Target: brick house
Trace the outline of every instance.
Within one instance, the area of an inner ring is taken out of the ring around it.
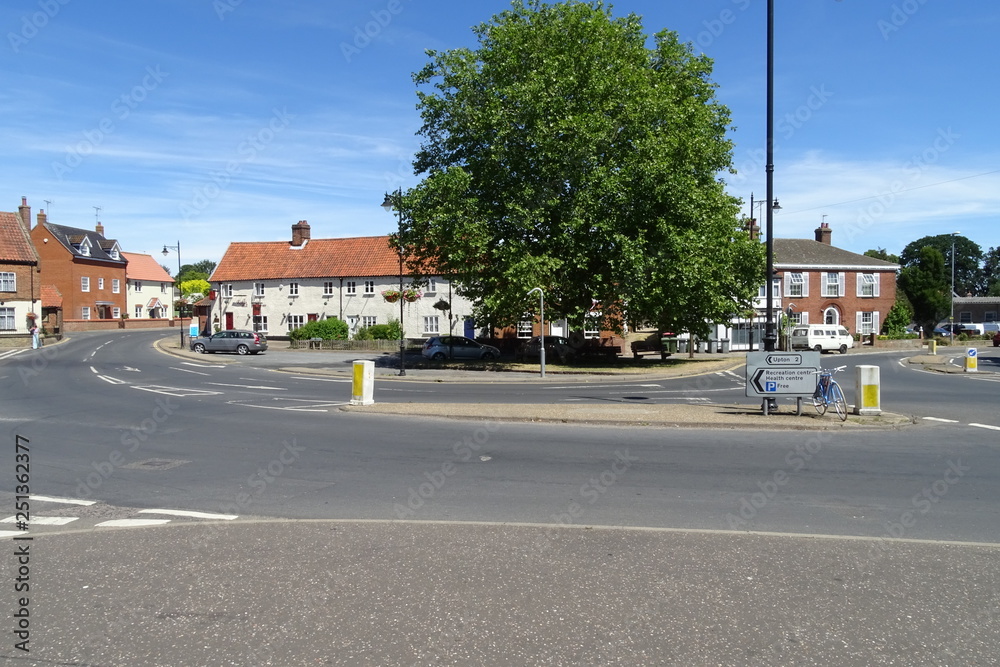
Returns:
[[[126,306],[124,311],[131,319],[160,319],[170,316],[172,305],[174,280],[150,254],[123,252],[122,256],[127,260],[126,273]]]
[[[275,242],[232,242],[209,279],[214,298],[210,311],[212,328],[252,329],[273,336],[284,336],[306,322],[334,317],[347,322],[353,334],[358,328],[387,323],[392,319],[399,320],[402,303],[404,334],[407,338],[420,338],[439,334],[468,332],[472,304],[454,292],[452,284],[438,276],[429,277],[421,298],[414,302],[388,303],[381,293],[385,290],[398,290],[400,283],[400,256],[390,244],[388,236],[312,239],[309,222],[301,221],[291,226],[291,240]],[[442,301],[451,304],[451,310],[434,308]],[[409,283],[404,275],[404,287]]]
[[[1000,297],[992,296],[975,297],[969,296],[964,297],[954,296],[954,311],[955,322],[962,323],[975,323],[996,322],[1000,313]]]
[[[18,212],[0,212],[0,347],[22,347],[31,345],[30,329],[37,324],[41,326],[41,285],[39,257],[32,244],[29,232],[30,222],[30,211],[24,198]]]
[[[36,226],[29,231],[40,260],[40,264],[45,283],[54,287],[62,297],[65,330],[87,328],[83,322],[94,320],[118,320],[125,311],[126,260],[117,241],[105,238],[103,225],[99,222],[94,230],[57,225],[47,221],[44,211],[39,211]]]

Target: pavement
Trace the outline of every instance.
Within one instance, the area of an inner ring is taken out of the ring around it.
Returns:
[[[340,409],[357,413],[459,419],[587,424],[613,426],[786,430],[892,429],[905,428],[919,422],[914,417],[885,411],[878,415],[851,415],[842,423],[832,409],[825,415],[818,415],[807,398],[802,400],[801,410],[792,398],[778,399],[778,411],[763,415],[760,399],[747,398],[746,403],[660,404],[614,404],[462,403],[406,403],[379,402],[368,406],[344,406]],[[283,341],[270,341],[267,353],[250,358],[252,364],[282,372],[350,377],[354,359],[370,359],[376,362],[376,379],[418,383],[446,382],[537,385],[578,383],[583,387],[590,383],[631,382],[651,383],[660,380],[689,379],[692,394],[696,395],[708,376],[741,368],[746,362],[746,352],[681,354],[665,360],[649,359],[636,366],[586,369],[549,366],[543,379],[537,365],[505,363],[481,364],[454,364],[443,366],[412,354],[407,356],[407,376],[398,377],[398,356],[379,352],[291,349]],[[953,360],[963,352],[957,348],[939,348],[940,355],[916,354],[908,362],[943,372],[961,372]],[[157,344],[162,351],[204,361],[206,357],[179,348],[175,339],[167,338]],[[857,348],[848,353],[849,357],[892,353],[900,351]],[[229,355],[212,355],[212,363],[234,361]],[[853,393],[850,381],[846,386],[849,402]],[[823,355],[837,360],[841,355]]]

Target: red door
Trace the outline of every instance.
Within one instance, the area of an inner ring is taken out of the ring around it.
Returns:
[[[234,329],[234,320],[232,312],[226,312],[225,317],[226,329]]]
[[[306,316],[309,322],[317,321],[318,319],[318,314],[314,313],[310,313]]]

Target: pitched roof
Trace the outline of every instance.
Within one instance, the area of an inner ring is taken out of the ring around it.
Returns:
[[[398,276],[399,272],[399,255],[389,241],[388,236],[324,239],[310,239],[302,246],[293,246],[288,242],[232,242],[210,277],[211,282],[276,279]]]
[[[58,241],[75,256],[125,264],[126,260],[122,257],[117,260],[113,259],[109,253],[111,249],[117,246],[117,241],[107,238],[95,231],[53,224],[46,222],[43,227]],[[77,246],[85,240],[89,241],[91,249],[89,256],[82,254]]]
[[[152,256],[148,254],[124,252],[122,254],[128,262],[126,269],[126,278],[129,280],[141,280],[153,282],[163,282],[172,283],[174,280]]]
[[[0,262],[14,262],[37,263],[39,259],[27,231],[25,230],[19,215],[11,212],[0,212]]]
[[[41,285],[41,299],[43,308],[61,308],[63,304],[63,298],[56,285],[46,284]]]
[[[802,268],[827,268],[862,269],[886,271],[899,269],[899,265],[886,261],[851,252],[828,244],[808,239],[773,239],[774,267],[779,270]]]

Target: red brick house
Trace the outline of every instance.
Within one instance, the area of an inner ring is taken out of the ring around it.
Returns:
[[[35,227],[29,232],[39,257],[45,283],[54,287],[62,296],[64,323],[65,329],[86,328],[84,322],[92,320],[119,320],[126,309],[126,260],[117,241],[105,238],[103,225],[98,222],[95,231],[49,223],[43,211],[39,211]]]
[[[23,347],[31,345],[30,328],[36,324],[41,324],[41,286],[39,257],[32,245],[29,232],[31,211],[27,209],[26,200],[22,199],[22,205],[17,213],[0,211],[0,347]]]

